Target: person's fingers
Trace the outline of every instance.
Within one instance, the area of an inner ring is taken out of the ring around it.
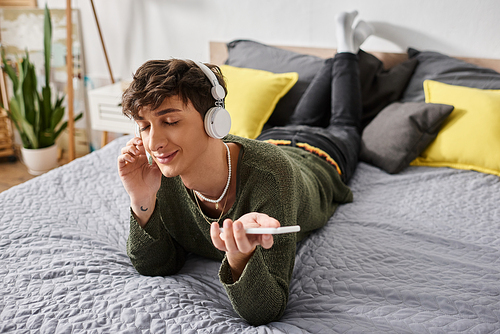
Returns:
[[[262,214],[258,219],[261,226],[277,228],[278,227],[280,227],[280,225],[279,221],[274,218],[268,216],[264,214]]]
[[[133,137],[133,138],[129,140],[126,144],[126,146],[134,145],[138,146],[143,145],[142,139],[138,137]]]
[[[238,250],[234,237],[233,230],[233,223],[230,219],[226,219],[223,224],[224,230],[224,241],[227,251],[228,252],[236,253]]]
[[[122,147],[121,152],[121,154],[124,154],[129,152],[131,147],[131,145],[127,145],[127,146]]]
[[[256,244],[255,243],[251,243],[245,231],[244,227],[242,223],[236,220],[233,224],[233,233],[235,242],[238,250],[242,253],[247,254],[251,252],[255,249]]]
[[[129,144],[131,145],[127,145],[121,149],[121,153],[124,154],[128,153],[134,155],[139,155],[141,154],[141,150],[139,149],[137,145]],[[141,147],[143,146],[138,146]]]
[[[128,142],[127,143],[127,144],[140,145],[142,145],[142,139],[139,137],[134,137]]]
[[[119,167],[124,167],[127,163],[131,163],[135,161],[135,158],[129,154],[127,153],[125,154],[123,154],[118,157],[118,163]]]
[[[269,234],[263,234],[265,235],[261,235],[260,241],[260,245],[265,249],[267,249],[271,248],[274,242],[273,236]]]
[[[212,223],[211,225],[210,232],[211,238],[213,243],[216,248],[220,250],[226,252],[227,250],[224,241],[221,239],[220,234],[220,229],[218,223]]]

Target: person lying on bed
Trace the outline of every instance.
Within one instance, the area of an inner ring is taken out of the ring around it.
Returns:
[[[217,66],[207,65],[215,77],[202,71],[204,66],[191,61],[174,59],[161,61],[148,61],[137,70],[130,86],[123,94],[123,112],[139,124],[140,136],[130,140],[118,158],[119,175],[131,201],[130,233],[127,244],[128,255],[139,273],[145,275],[173,275],[185,264],[186,254],[191,253],[222,261],[219,277],[236,312],[254,326],[280,319],[286,308],[297,243],[311,232],[325,225],[339,204],[352,201],[352,193],[346,184],[355,170],[360,141],[361,96],[356,51],[372,30],[363,20],[352,29],[356,12],[337,15],[338,52],[332,60],[328,60],[313,81],[293,115],[290,125],[265,131],[255,140],[229,135],[217,133],[218,128],[205,130],[204,120],[209,109],[222,106],[225,93],[224,80]],[[301,232],[276,235],[245,234],[245,228],[286,226],[300,224]],[[330,90],[332,94],[331,107],[325,112],[314,107],[319,95]],[[147,151],[152,157],[152,165],[148,164]],[[214,85],[208,77],[217,81]]]

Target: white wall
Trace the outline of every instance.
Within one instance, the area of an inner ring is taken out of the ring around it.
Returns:
[[[376,26],[377,36],[369,39],[362,47],[368,51],[404,52],[408,46],[442,52],[450,55],[491,58],[500,58],[500,19],[500,0],[336,0],[94,0],[97,13],[115,77],[129,78],[132,72],[146,60],[155,58],[182,57],[209,61],[209,41],[228,41],[239,38],[252,39],[271,44],[336,47],[334,15],[340,11],[358,9],[361,17]],[[91,6],[90,0],[72,0],[72,6],[81,10],[86,72],[92,78],[109,78]],[[65,8],[66,0],[38,0],[41,8],[48,1],[49,8]]]

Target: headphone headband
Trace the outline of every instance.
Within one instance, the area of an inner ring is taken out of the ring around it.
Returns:
[[[216,100],[215,107],[209,109],[205,115],[204,124],[206,133],[212,138],[221,139],[229,133],[231,125],[231,119],[230,115],[224,107],[224,99],[226,94],[224,89],[220,84],[214,72],[204,64],[198,61],[193,61],[204,73],[212,84],[211,92],[214,99]]]
[[[193,61],[205,74],[211,83],[212,85],[211,93],[215,100],[220,101],[224,100],[225,94],[225,90],[220,84],[214,72],[204,64],[202,62],[198,61]]]

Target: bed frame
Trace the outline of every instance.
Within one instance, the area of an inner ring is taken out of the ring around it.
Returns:
[[[305,54],[314,55],[323,58],[328,58],[335,54],[336,49],[330,48],[302,47],[298,46],[289,46],[273,45],[273,46],[292,51]],[[228,54],[226,44],[225,42],[218,42],[214,41],[210,43],[210,59],[211,63],[219,65],[224,64]],[[369,53],[373,54],[383,62],[385,68],[389,68],[407,59],[407,53],[393,53],[369,51]],[[454,57],[476,65],[492,69],[500,73],[500,59],[482,58],[458,57]]]

